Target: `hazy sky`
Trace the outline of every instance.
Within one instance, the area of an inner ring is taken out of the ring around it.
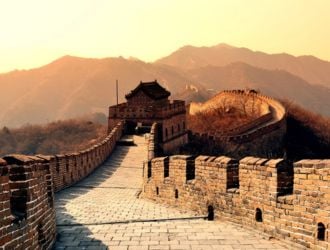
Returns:
[[[235,46],[273,53],[286,52],[295,55],[311,54],[330,61],[330,0],[134,0],[4,0],[0,0],[0,72],[18,69],[38,67],[64,55],[72,55],[86,57],[134,56],[146,61],[152,61],[164,56],[185,45],[206,46],[215,45],[219,43],[227,43]]]

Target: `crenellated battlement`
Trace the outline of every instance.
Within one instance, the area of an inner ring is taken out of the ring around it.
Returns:
[[[0,159],[0,245],[0,249],[51,249],[56,237],[56,230],[54,200],[54,193],[73,184],[89,175],[92,171],[104,162],[115,148],[116,142],[122,135],[124,123],[120,122],[103,141],[83,151],[66,155],[60,155],[48,156],[40,155],[30,156],[13,154]]]
[[[175,151],[187,142],[184,102],[178,101],[171,103],[167,99],[169,91],[154,91],[160,88],[155,82],[144,83],[129,95],[130,107],[121,105],[110,107],[109,134],[104,140],[83,151],[62,155],[41,155],[29,156],[12,154],[0,159],[0,249],[51,249],[56,237],[56,230],[54,200],[54,193],[72,185],[86,177],[109,157],[126,127],[120,118],[124,117],[127,122],[135,123],[148,120],[146,124],[152,126],[147,143],[149,161],[144,164],[142,197],[181,208],[193,210],[203,215],[207,215],[208,219],[223,218],[257,229],[270,235],[304,247],[316,249],[330,249],[330,160],[303,160],[292,164],[282,159],[270,159],[246,157],[240,161],[228,157],[179,155],[155,157],[164,153]],[[281,104],[275,100],[251,91],[223,91],[225,95],[256,97],[263,106],[260,108],[261,116],[249,124],[232,130],[226,137],[215,135],[201,135],[207,140],[214,139],[244,142],[273,131],[285,131],[285,110]],[[150,107],[158,112],[152,114]],[[125,113],[119,114],[121,107]]]
[[[49,157],[49,162],[53,178],[55,192],[56,192],[80,180],[88,175],[98,166],[102,164],[112,151],[114,148],[118,139],[121,137],[123,129],[124,123],[119,123],[111,132],[105,139],[98,143],[85,150],[76,153],[65,155],[55,155]]]
[[[182,155],[155,158],[144,165],[144,178],[143,197],[182,208],[189,209],[205,215],[214,213],[216,218],[224,218],[262,231],[272,236],[306,247],[316,249],[330,249],[330,160],[304,160],[291,164],[282,159],[269,159],[246,157],[239,162],[234,159],[226,157],[202,156],[195,157]]]
[[[40,157],[32,156],[11,155],[3,158],[0,173],[1,177],[0,208],[1,228],[0,245],[4,247],[3,249],[49,249],[53,242],[56,234],[53,184],[51,180],[51,175],[48,161]]]

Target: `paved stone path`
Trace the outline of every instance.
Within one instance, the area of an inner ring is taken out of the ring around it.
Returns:
[[[188,211],[182,211],[146,200],[137,198],[141,190],[142,178],[142,167],[147,155],[144,137],[140,136],[134,136],[134,140],[137,146],[118,146],[108,161],[87,178],[73,186],[56,194],[56,207],[58,238],[54,249],[287,249],[277,242],[264,239],[257,233],[227,222],[207,221]]]

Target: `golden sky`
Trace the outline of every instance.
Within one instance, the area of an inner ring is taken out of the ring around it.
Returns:
[[[272,53],[280,53],[285,52],[295,55],[313,55],[330,61],[330,0],[25,0],[0,0],[0,72],[9,71],[15,69],[27,69],[40,66],[64,55],[72,55],[86,57],[132,56],[147,61],[152,61],[164,56],[185,45],[208,46],[225,43],[235,46]]]

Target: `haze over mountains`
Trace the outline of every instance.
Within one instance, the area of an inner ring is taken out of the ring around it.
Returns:
[[[216,66],[223,66],[237,62],[243,62],[252,66],[272,70],[284,70],[305,80],[312,84],[319,84],[330,88],[330,62],[319,59],[313,56],[303,56],[295,57],[291,55],[283,53],[281,54],[268,54],[266,53],[253,51],[246,48],[237,48],[223,43],[212,47],[201,47],[185,46],[174,52],[172,54],[157,61],[159,63],[169,65],[186,70],[199,68],[211,65]]]
[[[28,123],[43,123],[54,120],[79,116],[87,113],[98,112],[107,113],[107,106],[115,104],[115,80],[119,79],[119,90],[120,101],[124,101],[124,95],[134,88],[140,81],[150,81],[156,79],[172,92],[173,96],[195,101],[207,99],[211,94],[224,89],[255,88],[268,95],[292,100],[310,110],[330,116],[330,63],[310,56],[295,57],[285,54],[271,55],[242,48],[237,48],[221,44],[217,46],[200,48],[189,46],[184,47],[168,56],[153,63],[148,63],[135,59],[114,58],[94,59],[66,56],[40,68],[30,70],[14,71],[0,75],[0,106],[0,126],[18,126]],[[190,85],[194,87],[186,90],[186,85]]]

